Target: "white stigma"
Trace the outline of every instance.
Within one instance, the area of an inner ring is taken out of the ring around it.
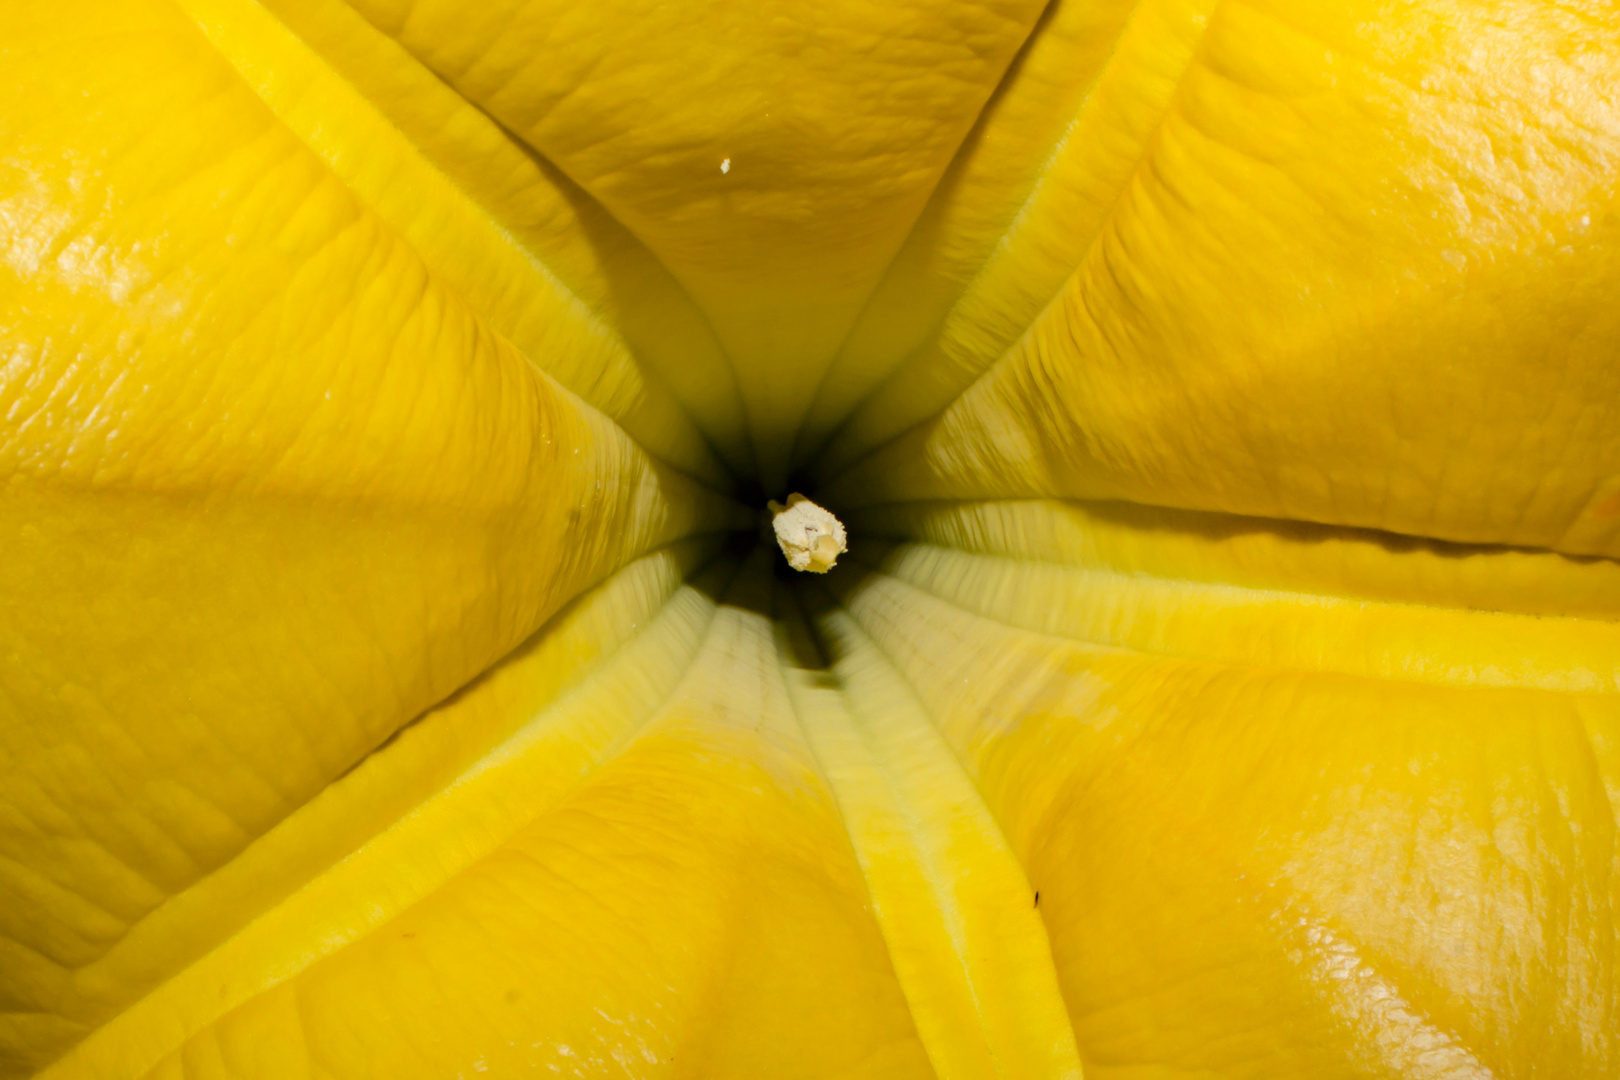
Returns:
[[[772,526],[779,544],[790,565],[796,570],[823,574],[835,565],[838,556],[847,550],[845,528],[833,514],[798,493],[790,494],[785,505],[774,501],[767,503],[773,517]]]

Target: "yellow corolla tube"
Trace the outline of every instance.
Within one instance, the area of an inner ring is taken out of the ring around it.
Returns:
[[[1608,0],[1254,0],[600,0],[0,0],[0,1080],[570,1077],[1014,1080],[1596,1080],[1620,1075],[1620,14]]]

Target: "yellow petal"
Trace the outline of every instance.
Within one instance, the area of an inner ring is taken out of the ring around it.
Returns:
[[[1079,1060],[1050,961],[1049,946],[1025,877],[962,767],[908,690],[847,615],[834,611],[817,620],[838,659],[831,671],[843,690],[837,694],[803,671],[790,684],[816,758],[831,782],[858,855],[904,991],[938,1077],[1039,1076],[1079,1078]],[[814,645],[799,651],[815,656]]]
[[[945,414],[867,462],[826,495],[835,501],[1038,495],[1102,498],[1366,527],[1459,541],[1535,546],[1582,554],[1620,555],[1620,423],[1616,423],[1620,209],[1612,179],[1620,158],[1616,11],[1607,5],[1567,7],[1512,1],[1414,9],[1397,21],[1381,21],[1373,6],[1277,3],[1220,7],[1113,203],[1094,229],[1068,233],[1067,278],[1028,330]],[[1047,185],[1084,188],[1094,162],[1045,179]]]
[[[3,40],[29,42],[7,56],[8,76],[31,86],[3,119],[7,245],[0,309],[0,354],[7,358],[0,460],[6,476],[3,657],[6,826],[0,867],[7,935],[3,982],[26,1064],[49,1060],[116,1004],[190,956],[145,957],[150,970],[79,1012],[72,981],[171,898],[217,871],[399,728],[507,652],[575,594],[652,546],[728,524],[728,504],[643,453],[607,419],[545,376],[283,126],[179,13],[122,5],[84,9],[9,9]]]
[[[503,3],[478,5],[370,0],[355,5],[372,23],[549,160],[647,244],[708,315],[735,368],[767,487],[782,483],[794,433],[835,350],[1044,5],[1027,0],[871,3],[862,0],[797,0],[769,10],[717,0],[694,5]]]
[[[860,873],[789,705],[768,623],[762,616],[713,603],[734,567],[677,589],[672,565],[639,564],[582,601],[568,619],[402,735],[395,746],[367,762],[373,791],[411,780],[400,759],[422,766],[467,726],[495,744],[434,784],[442,789],[208,957],[91,1037],[53,1070],[57,1075],[283,1075],[321,1070],[343,1074],[379,1068],[396,1075],[456,1070],[506,1072],[537,1068],[700,1076],[927,1075],[927,1066],[864,896]],[[279,829],[283,847],[307,845],[354,810],[346,779]],[[599,650],[617,636],[621,643],[592,664],[565,663],[582,644]],[[558,664],[574,671],[559,695]]]
[[[1318,1077],[1611,1076],[1620,1060],[1616,896],[1620,654],[1616,413],[1614,12],[1517,0],[1388,8],[1271,2],[576,5],[307,0],[67,0],[0,10],[0,1077],[590,1075],[725,1077]],[[782,498],[789,467],[848,524],[849,553],[824,579],[791,581],[731,475]]]
[[[1620,790],[1620,625],[1611,619],[1620,573],[1612,562],[1429,545],[1394,550],[1378,535],[1201,521],[1195,517],[1030,503],[923,512],[910,523],[936,542],[896,548],[875,575],[845,591],[845,607],[916,694],[983,794],[1039,895],[1063,993],[1089,1066],[1148,1074],[1427,1077],[1513,1075],[1531,1063],[1556,1075],[1598,1075],[1618,1050],[1614,863]],[[1559,583],[1610,617],[1537,617],[1483,609]],[[1094,541],[1059,547],[1061,562],[1037,554],[1044,541],[1078,531]],[[1256,567],[1283,566],[1291,588],[1256,588]],[[1414,561],[1431,596],[1420,606],[1408,597]],[[1314,590],[1333,580],[1354,598]],[[1171,577],[1162,558],[1191,572]]]
[[[187,11],[283,124],[419,253],[446,285],[473,299],[481,316],[546,372],[614,419],[646,450],[715,484],[721,476],[687,414],[695,416],[734,469],[753,469],[733,374],[703,318],[653,256],[586,195],[472,104],[449,89],[394,42],[337,1],[270,4],[271,12],[243,0],[186,0]]]

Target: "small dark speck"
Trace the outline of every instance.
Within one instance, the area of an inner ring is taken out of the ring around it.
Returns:
[[[401,934],[402,938],[407,939],[411,939],[416,936],[415,932],[409,932]]]
[[[1037,889],[1034,893],[1034,907],[1038,908],[1040,899],[1040,893]]]

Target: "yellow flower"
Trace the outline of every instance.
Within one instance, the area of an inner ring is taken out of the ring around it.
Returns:
[[[1620,1072],[1620,180],[1620,10],[1606,0],[600,0],[0,0],[0,1077],[204,1078],[578,1076],[789,1078],[1611,1077]],[[771,542],[766,503],[802,489],[845,521],[849,550],[825,578],[791,573]]]

